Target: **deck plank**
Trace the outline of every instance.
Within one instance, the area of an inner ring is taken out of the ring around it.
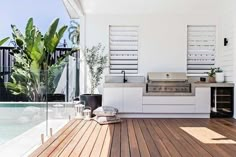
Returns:
[[[62,135],[57,138],[57,140],[52,143],[48,149],[47,149],[40,154],[39,157],[51,156],[49,155],[54,152],[61,143],[66,140],[67,136],[69,136],[69,133],[70,135],[72,131],[79,125],[81,121],[77,121],[70,126],[72,127],[69,127],[65,132],[64,131]]]
[[[144,120],[139,120],[139,124],[143,134],[145,138],[146,143],[149,150],[151,156],[154,157],[160,157],[161,155],[157,148],[156,147],[154,142],[150,134],[149,133],[149,132],[146,126],[143,121]]]
[[[55,150],[51,153],[49,157],[52,157],[57,156],[66,145],[70,144],[71,141],[74,137],[80,130],[84,125],[86,123],[83,121],[78,124],[80,125],[76,125],[78,126],[72,131],[71,132],[66,138],[66,139],[59,144]]]
[[[72,157],[76,157],[80,156],[80,155],[84,148],[87,142],[95,128],[97,124],[95,123],[97,122],[91,122],[91,125],[90,126],[82,136],[81,140],[79,142],[73,150],[69,156]]]
[[[217,157],[221,157],[225,155],[228,156],[228,154],[224,152],[219,152],[220,149],[214,144],[208,145],[201,142],[195,138],[192,139],[195,140],[197,143],[205,145],[204,146],[204,147],[212,156]],[[178,123],[182,125],[180,126],[195,127],[202,127],[205,125],[201,124],[200,124],[196,121],[192,119],[185,119],[181,120],[178,120]]]
[[[123,120],[122,124],[121,125],[121,157],[129,157],[130,155],[129,143],[128,134],[127,120]]]
[[[157,121],[156,119],[156,121],[160,127],[166,135],[170,141],[174,144],[175,147],[181,155],[181,156],[186,157],[191,157],[191,154],[187,151],[182,143],[174,138],[174,136],[166,126],[159,118]]]
[[[205,121],[203,120],[198,120],[206,124],[208,128],[222,135],[226,135],[225,136],[227,140],[231,140],[236,142],[236,132],[233,131],[235,130],[230,130],[232,129],[227,127],[229,126],[225,126],[223,121],[222,123],[221,123],[215,120],[210,120],[210,123],[205,123]],[[222,148],[223,147],[225,151],[227,151],[229,155],[233,155],[236,153],[231,153],[233,152],[231,151],[236,152],[236,146],[235,144],[229,145],[231,146],[227,145],[219,144],[218,146]],[[228,149],[225,149],[226,148]]]
[[[100,157],[109,157],[110,155],[111,146],[113,137],[114,130],[114,126],[113,124],[108,126],[108,130],[106,134],[105,140],[103,146]]]
[[[206,152],[208,151],[204,149],[203,145],[200,145],[196,142],[190,137],[182,130],[179,128],[182,126],[178,126],[178,124],[176,120],[174,118],[170,123],[174,126],[174,130],[180,134],[181,138],[184,138],[187,142],[188,140],[188,142],[192,148],[196,149],[197,153],[197,155],[201,154],[205,157],[211,157],[210,153]],[[169,123],[169,121],[167,122]]]
[[[141,156],[146,157],[150,157],[150,154],[145,140],[139,125],[138,122],[138,120],[133,120],[134,129],[136,134],[137,141],[138,143]]]
[[[68,123],[61,129],[52,137],[47,140],[46,143],[45,143],[42,145],[29,156],[30,157],[34,157],[38,156],[44,151],[49,148],[51,144],[59,138],[66,130],[70,128],[70,126],[71,126],[77,121],[75,120],[70,120],[72,121],[68,121],[70,122]]]
[[[168,138],[160,128],[154,121],[152,118],[150,121],[156,133],[157,134],[159,139],[161,140],[168,150],[168,152],[169,152],[171,156],[177,157],[181,157],[181,155],[180,154]]]
[[[149,120],[144,120],[145,124],[147,127],[148,131],[149,131],[151,136],[153,140],[156,145],[156,146],[162,157],[171,157],[171,156],[166,147],[162,141],[158,136],[155,131],[152,125]]]
[[[80,156],[87,157],[138,157],[142,156],[146,157],[150,156],[159,157],[157,156],[166,157],[180,157],[184,156],[189,157],[193,156],[200,157],[198,156],[209,157],[228,157],[235,156],[236,148],[236,144],[223,143],[219,144],[214,143],[210,144],[202,142],[196,137],[181,129],[181,127],[194,127],[198,128],[200,127],[207,128],[224,136],[228,139],[236,141],[236,120],[232,119],[123,119],[121,124],[100,125],[93,121],[72,120],[30,155],[30,157],[46,156],[59,157],[76,157]]]
[[[220,155],[226,157],[230,157],[233,156],[228,153],[230,152],[228,152],[218,144],[211,144],[211,147],[215,149],[218,154],[222,154]],[[209,118],[208,120],[204,122],[200,119],[197,120],[199,121],[193,120],[191,121],[197,124],[197,125],[202,127],[202,126],[206,127],[211,130],[212,130],[210,125],[211,123]],[[216,132],[219,132],[219,130],[216,130]]]
[[[115,124],[114,134],[113,137],[111,151],[111,155],[109,156],[114,157],[120,157],[121,153],[120,155],[121,151],[120,153],[121,149],[120,146],[121,138],[120,140],[121,136],[121,131],[120,124]]]
[[[140,154],[138,145],[137,140],[134,129],[132,120],[130,119],[127,120],[128,130],[129,143],[130,151],[130,156],[133,157],[140,157]]]
[[[172,119],[167,120],[163,119],[164,120],[160,120],[164,123],[165,123],[165,124],[169,130],[173,135],[173,137],[181,143],[182,143],[184,147],[188,150],[189,150],[191,151],[187,151],[192,155],[190,156],[197,156],[195,157],[199,156],[199,153],[196,149],[196,147],[192,147],[190,142],[183,137],[180,132],[183,130],[179,130],[179,128],[174,125],[176,124],[174,124]]]
[[[61,157],[69,156],[76,146],[77,144],[83,136],[83,135],[85,132],[89,127],[91,123],[92,122],[86,122],[86,123],[81,129],[70,142],[71,143],[69,143],[66,145],[65,145],[64,149],[60,150],[60,153],[57,155]]]
[[[96,125],[96,126],[93,132],[88,140],[88,141],[85,146],[81,154],[80,155],[80,156],[85,157],[89,157],[96,141],[100,132],[101,128],[101,127],[100,125]]]
[[[101,153],[104,142],[108,128],[108,125],[103,125],[97,139],[92,151],[90,156],[93,157],[99,157]]]

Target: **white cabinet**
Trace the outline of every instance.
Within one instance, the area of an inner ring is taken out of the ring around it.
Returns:
[[[196,100],[196,113],[210,113],[211,101],[210,103],[211,97],[211,88],[207,87],[205,88],[196,88],[196,98],[195,96]]]
[[[142,102],[143,92],[143,88],[139,87],[111,87],[107,88],[104,88],[103,101],[103,105],[106,106],[111,106],[115,107],[120,111],[118,112],[127,113],[141,113],[142,111]]]
[[[118,109],[120,111],[118,112],[123,112],[123,88],[104,88],[103,99],[103,105],[106,106],[112,106]]]
[[[124,110],[125,112],[134,113],[141,113],[142,111],[142,102],[143,92],[142,94],[143,89],[141,88],[123,88],[124,94]]]

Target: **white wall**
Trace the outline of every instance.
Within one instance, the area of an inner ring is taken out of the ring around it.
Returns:
[[[219,51],[220,65],[223,69],[225,73],[225,78],[227,82],[231,82],[236,83],[236,62],[235,64],[236,58],[236,1],[234,0],[226,0],[220,2],[220,7],[221,5],[220,12],[220,18],[219,16],[220,24],[220,31],[219,37],[220,39],[218,45],[219,43]],[[236,119],[236,93],[234,95],[234,116]],[[228,38],[229,42],[228,46],[223,46],[223,40],[224,38]],[[235,93],[236,92],[236,88],[234,92]]]
[[[187,25],[196,24],[201,24],[218,25],[218,18],[216,14],[211,15],[181,14],[178,15],[174,14],[155,14],[157,15],[151,14],[153,15],[86,15],[86,46],[89,47],[96,44],[100,41],[106,48],[107,54],[109,50],[109,25],[135,25],[139,26],[139,74],[146,75],[147,72],[154,71],[171,71],[186,72],[187,43]]]
[[[219,39],[218,43],[219,47],[219,64],[218,64],[223,70],[225,74],[225,78],[226,82],[234,82],[234,73],[236,72],[234,66],[234,59],[235,45],[234,41],[235,39],[234,35],[235,31],[235,20],[234,22],[235,14],[235,9],[232,0],[227,0],[223,3],[222,1],[221,6],[219,20],[220,21],[219,30]],[[224,38],[227,38],[229,42],[227,46],[224,46]]]

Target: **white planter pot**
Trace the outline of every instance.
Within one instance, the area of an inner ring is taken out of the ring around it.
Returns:
[[[222,72],[218,73],[216,73],[215,78],[216,76],[216,81],[217,83],[221,83],[224,82],[224,73]]]

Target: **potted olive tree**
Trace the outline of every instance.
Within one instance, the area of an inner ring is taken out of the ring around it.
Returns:
[[[84,53],[85,61],[87,65],[88,69],[89,78],[90,84],[90,92],[91,93],[87,94],[80,95],[80,100],[85,101],[85,105],[88,106],[90,106],[92,110],[93,110],[102,105],[102,95],[100,94],[95,94],[95,89],[97,88],[101,81],[103,72],[107,65],[107,56],[105,55],[103,55],[104,49],[100,43],[96,46],[93,46],[91,49],[87,48],[86,49]]]
[[[215,74],[216,82],[219,83],[225,82],[224,81],[224,75],[223,71],[219,66],[217,69],[216,67]]]

